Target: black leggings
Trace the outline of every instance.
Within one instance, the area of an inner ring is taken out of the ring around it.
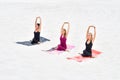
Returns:
[[[82,56],[85,57],[92,57],[92,53],[87,51],[88,50],[84,50]]]

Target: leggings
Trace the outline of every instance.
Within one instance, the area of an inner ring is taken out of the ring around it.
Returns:
[[[67,48],[60,45],[58,45],[57,50],[61,51],[65,51],[66,49]]]
[[[92,57],[92,53],[87,51],[88,50],[84,50],[82,56],[85,57]]]

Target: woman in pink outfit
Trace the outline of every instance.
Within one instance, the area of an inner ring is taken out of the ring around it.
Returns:
[[[61,34],[60,39],[60,43],[57,47],[57,50],[61,51],[65,51],[67,49],[67,45],[66,42],[69,31],[70,27],[70,23],[68,22],[64,22],[64,23],[61,28]],[[67,31],[64,27],[64,25],[67,24],[68,26]]]

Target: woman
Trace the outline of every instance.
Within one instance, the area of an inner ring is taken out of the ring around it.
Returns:
[[[40,17],[36,17],[35,24],[35,26],[34,36],[33,41],[32,39],[31,44],[36,44],[40,42],[40,38],[41,26],[41,18]],[[38,21],[39,19],[39,23]]]
[[[83,52],[83,54],[80,54],[84,57],[92,57],[92,46],[94,42],[96,35],[96,27],[94,26],[89,26],[86,34],[86,44],[85,42],[86,48]],[[89,32],[90,28],[94,28],[94,35],[91,35],[93,34]]]
[[[66,42],[69,31],[70,27],[70,23],[68,22],[64,22],[64,23],[61,28],[61,34],[60,39],[60,43],[57,47],[57,50],[61,51],[65,51],[67,48]],[[68,24],[68,26],[67,30],[63,27],[65,26],[63,25]]]

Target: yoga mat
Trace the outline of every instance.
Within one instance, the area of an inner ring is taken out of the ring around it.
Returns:
[[[82,57],[81,55],[72,57],[67,57],[68,60],[74,60],[78,62],[80,62],[91,59],[91,58],[95,58],[101,54],[101,52],[93,49],[92,52],[92,57]]]
[[[23,45],[28,46],[33,46],[31,43],[31,41],[22,41],[18,42],[15,43]],[[47,41],[51,41],[50,40],[44,37],[40,37],[40,43],[43,43]],[[38,44],[33,44],[36,45],[40,45]]]
[[[67,51],[59,51],[54,48],[52,48],[48,50],[42,50],[45,51],[51,54],[59,54],[64,52],[68,52],[74,48],[76,47],[72,45],[67,45]]]

